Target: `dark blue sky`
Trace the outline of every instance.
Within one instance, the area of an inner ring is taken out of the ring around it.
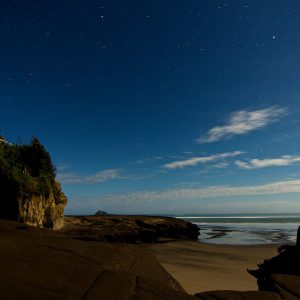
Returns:
[[[300,211],[299,197],[300,189],[300,5],[299,1],[216,1],[212,0],[184,1],[175,0],[157,1],[19,1],[1,1],[0,18],[0,102],[1,134],[11,141],[28,141],[32,135],[37,136],[49,151],[58,170],[58,176],[69,199],[68,213],[91,213],[100,208],[113,212],[142,213],[220,212],[279,212]]]

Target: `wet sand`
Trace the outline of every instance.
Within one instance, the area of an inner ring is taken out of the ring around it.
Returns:
[[[183,287],[188,293],[192,294],[199,292],[213,290],[257,290],[256,280],[247,273],[246,268],[256,269],[257,264],[262,262],[265,259],[276,255],[277,251],[278,245],[259,245],[243,246],[221,245],[206,244],[192,241],[177,241],[155,244],[145,245],[144,248],[155,256],[163,266]]]

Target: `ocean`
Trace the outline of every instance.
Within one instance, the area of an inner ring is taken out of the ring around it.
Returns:
[[[199,241],[206,243],[217,244],[246,245],[261,244],[294,244],[296,241],[297,230],[300,223],[300,214],[229,214],[203,215],[199,214],[197,215],[189,215],[177,216],[177,217],[193,223],[199,226],[200,232]]]

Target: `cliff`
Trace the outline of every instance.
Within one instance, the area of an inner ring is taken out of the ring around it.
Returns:
[[[49,154],[37,139],[33,138],[30,144],[26,145],[24,144],[14,145],[4,141],[2,138],[0,141],[0,186],[1,196],[0,200],[1,204],[0,218],[4,219],[17,220],[23,223],[34,226],[48,228],[56,230],[62,228],[64,219],[64,208],[68,200],[63,193],[59,184],[55,179],[55,169],[53,165]]]

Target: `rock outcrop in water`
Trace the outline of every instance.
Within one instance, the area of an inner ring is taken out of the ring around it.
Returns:
[[[88,216],[82,217],[78,216],[74,217],[65,217],[65,225],[63,232],[68,235],[81,240],[100,241],[136,243],[148,243],[157,242],[162,239],[189,239],[198,240],[199,230],[198,226],[180,219],[172,218],[168,217],[148,216],[101,215],[102,216]]]
[[[30,145],[13,145],[0,138],[0,184],[1,202],[0,218],[5,219],[17,220],[20,222],[33,226],[48,228],[56,230],[62,228],[64,219],[64,208],[68,200],[63,193],[59,184],[55,179],[55,169],[52,164],[50,156],[41,143],[34,137]]]

